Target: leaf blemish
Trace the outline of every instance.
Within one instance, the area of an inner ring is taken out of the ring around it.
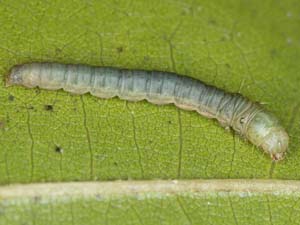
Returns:
[[[213,26],[217,25],[217,24],[216,20],[211,18],[211,19],[208,20],[208,23],[211,25],[215,25]]]
[[[31,105],[30,105],[26,108],[29,110],[34,110],[34,107]]]
[[[59,146],[56,146],[55,148],[55,152],[58,153],[62,154],[64,150],[62,150],[64,149]]]
[[[15,97],[13,95],[9,95],[8,98],[9,101],[14,101]]]
[[[44,105],[44,109],[47,111],[53,111],[53,107],[54,109],[53,105]]]
[[[118,47],[116,49],[118,53],[122,53],[124,49],[123,48],[122,46]]]

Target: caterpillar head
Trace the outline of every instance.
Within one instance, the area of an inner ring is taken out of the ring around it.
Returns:
[[[284,128],[280,125],[278,120],[271,114],[264,111],[258,111],[249,123],[247,127],[246,134],[249,140],[254,144],[262,148],[266,153],[270,154],[272,160],[277,161],[283,159],[288,147],[289,138]]]

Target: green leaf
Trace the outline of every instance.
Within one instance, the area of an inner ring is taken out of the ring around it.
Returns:
[[[130,1],[57,1],[18,0],[14,1],[0,1],[0,107],[0,181],[4,189],[7,184],[26,183],[85,181],[173,179],[235,179],[252,178],[298,180],[300,176],[300,112],[300,63],[300,5],[297,0],[277,1],[207,1],[178,0]],[[219,126],[216,121],[206,119],[193,112],[182,111],[172,105],[158,106],[145,102],[127,102],[117,99],[102,100],[89,95],[77,96],[61,91],[54,92],[20,87],[5,87],[5,77],[13,65],[33,61],[53,61],[63,63],[76,63],[134,69],[170,71],[196,78],[230,92],[239,92],[254,101],[265,103],[265,107],[276,115],[287,129],[290,136],[289,152],[285,160],[275,164],[260,150]],[[0,202],[0,224],[46,224],[59,222],[81,224],[89,220],[91,224],[139,223],[150,224],[160,222],[166,224],[200,223],[225,224],[260,224],[283,224],[287,218],[298,210],[297,195],[276,195],[275,191],[263,196],[263,200],[255,195],[249,195],[246,199],[237,194],[232,199],[216,190],[217,198],[211,195],[199,198],[195,193],[182,197],[183,209],[178,202],[178,195],[170,197],[166,192],[148,198],[132,199],[124,194],[119,198],[98,204],[96,199],[79,199],[75,201],[51,200],[43,202],[28,201],[18,204],[18,197]],[[106,215],[111,219],[100,218],[97,211],[110,210]],[[208,202],[212,202],[214,207],[203,206]],[[153,217],[161,215],[161,221]],[[79,217],[81,211],[86,217]]]

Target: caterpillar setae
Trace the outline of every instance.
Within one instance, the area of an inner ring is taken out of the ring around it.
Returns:
[[[254,103],[239,94],[227,93],[222,90],[204,83],[198,80],[168,72],[133,70],[120,69],[105,67],[96,67],[84,65],[61,64],[55,63],[30,63],[13,67],[7,78],[7,85],[22,85],[30,88],[39,87],[44,89],[53,90],[64,89],[65,91],[77,94],[83,94],[89,92],[93,95],[102,98],[111,98],[117,96],[121,99],[132,101],[146,100],[157,105],[173,103],[178,107],[187,110],[194,110],[205,117],[217,119],[223,127],[229,127],[255,145],[263,149],[275,161],[283,159],[288,146],[288,141],[289,137],[284,129],[280,124],[277,118],[262,108],[258,103]]]

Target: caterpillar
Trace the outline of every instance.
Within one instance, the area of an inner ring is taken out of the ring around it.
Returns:
[[[262,149],[271,156],[272,160],[277,161],[283,159],[287,150],[289,138],[287,133],[275,116],[264,109],[260,104],[252,102],[248,99],[239,94],[229,93],[215,87],[206,84],[198,80],[168,72],[135,70],[120,69],[108,67],[99,67],[83,65],[51,63],[29,63],[13,67],[6,80],[7,86],[14,85],[21,85],[30,88],[38,87],[43,89],[54,90],[62,89],[70,93],[79,94],[90,93],[95,96],[101,98],[112,98],[116,96],[123,100],[134,101],[146,100],[151,103],[160,105],[173,103],[178,107],[185,110],[193,110],[206,117],[216,119],[224,127],[230,127],[241,136]]]

